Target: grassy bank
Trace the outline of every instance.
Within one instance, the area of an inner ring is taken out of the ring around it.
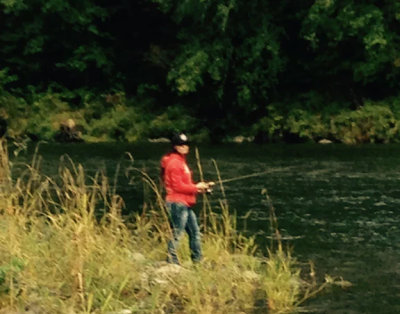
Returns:
[[[57,178],[49,178],[39,173],[40,158],[36,157],[19,178],[12,178],[13,168],[9,167],[5,146],[2,145],[1,158],[2,181],[0,195],[0,307],[4,310],[31,311],[35,313],[197,313],[256,313],[257,308],[263,313],[268,309],[272,313],[290,313],[295,311],[305,299],[312,296],[334,280],[328,277],[322,286],[316,283],[311,268],[311,282],[304,281],[300,268],[290,253],[278,242],[271,246],[267,256],[260,255],[252,237],[245,236],[236,230],[236,216],[231,215],[226,201],[221,199],[218,216],[212,209],[206,199],[202,214],[204,261],[196,266],[191,263],[187,245],[181,245],[179,255],[183,267],[169,265],[163,262],[166,257],[166,246],[170,233],[165,210],[156,185],[145,173],[141,173],[152,200],[144,206],[142,214],[138,214],[131,223],[124,222],[119,212],[124,205],[122,198],[116,194],[114,181],[110,180],[101,173],[91,178],[87,177],[83,168],[70,162],[61,167]],[[271,210],[271,227],[279,237],[274,227],[275,219]],[[127,171],[128,176],[138,169],[132,168]]]

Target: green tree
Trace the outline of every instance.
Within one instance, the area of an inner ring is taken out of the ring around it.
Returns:
[[[381,1],[376,0],[350,1],[317,0],[310,8],[302,23],[301,36],[308,41],[308,45],[314,58],[310,70],[315,73],[315,77],[324,81],[330,80],[333,84],[338,85],[344,90],[358,89],[363,97],[378,99],[397,92],[399,85],[399,68],[400,36],[399,32],[400,4],[396,1],[391,0]]]
[[[11,73],[18,75],[21,86],[31,85],[46,88],[50,82],[57,82],[70,85],[71,88],[76,88],[87,83],[96,76],[103,76],[109,74],[112,66],[107,55],[111,52],[103,42],[108,34],[99,30],[98,24],[108,16],[107,11],[90,0],[75,1],[59,0],[2,0],[2,7],[0,11],[0,27],[2,31],[0,35],[0,67],[9,67]],[[97,81],[101,86],[101,80]]]
[[[192,95],[186,98],[198,108],[197,113],[208,125],[215,128],[231,128],[238,123],[248,123],[252,116],[259,113],[260,105],[268,103],[271,91],[276,87],[278,73],[284,69],[285,61],[281,54],[279,39],[283,32],[282,28],[277,26],[274,21],[273,12],[268,1],[247,1],[233,0],[201,1],[157,0],[162,10],[167,14],[181,27],[177,35],[181,43],[169,69],[167,78],[168,82],[179,95]]]

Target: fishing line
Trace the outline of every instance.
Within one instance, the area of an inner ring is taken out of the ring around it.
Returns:
[[[248,175],[241,176],[228,179],[220,180],[215,182],[215,184],[222,183],[226,183],[245,179],[254,177],[261,176],[272,173],[276,172],[285,171],[294,168],[294,166],[289,166],[291,167],[287,167],[278,169],[271,169],[263,172],[257,173],[252,174]]]
[[[220,185],[217,184],[222,184],[246,179],[256,177],[265,175],[270,174],[275,172],[279,172],[289,170],[293,168],[294,168],[294,166],[290,166],[288,167],[277,169],[271,169],[263,172],[255,173],[247,175],[222,180],[214,181],[214,185],[210,186],[208,190],[207,188],[207,194],[212,193],[212,190]]]

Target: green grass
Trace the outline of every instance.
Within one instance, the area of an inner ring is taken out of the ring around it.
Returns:
[[[302,281],[300,269],[293,257],[279,242],[277,248],[270,248],[268,257],[259,254],[253,237],[247,237],[236,230],[236,216],[231,214],[226,200],[219,201],[221,214],[217,215],[206,200],[201,217],[206,223],[203,238],[204,262],[194,265],[190,261],[190,254],[185,238],[180,247],[179,254],[183,267],[174,267],[163,262],[166,257],[166,244],[171,234],[163,201],[156,185],[148,175],[137,169],[128,169],[127,175],[133,170],[141,172],[144,182],[149,188],[150,203],[144,205],[143,214],[137,214],[133,223],[125,223],[120,213],[124,203],[113,187],[114,183],[101,173],[92,178],[87,177],[83,168],[72,163],[61,168],[56,179],[49,178],[39,173],[40,159],[37,155],[20,178],[11,178],[12,172],[7,159],[7,153],[4,149],[1,153],[3,178],[0,193],[0,308],[12,310],[30,309],[39,313],[106,313],[126,309],[136,313],[228,314],[237,313],[253,313],[258,308],[265,313],[269,309],[271,313],[291,313],[296,311],[300,303],[325,287]],[[97,212],[105,212],[101,218],[97,217]],[[272,222],[276,221],[271,206]]]

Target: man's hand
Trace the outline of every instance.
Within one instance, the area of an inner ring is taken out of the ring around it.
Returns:
[[[200,182],[196,184],[196,186],[198,190],[199,193],[208,193],[206,192],[210,191],[210,187],[214,186],[216,184],[213,182],[207,182],[209,183],[204,182]]]
[[[196,184],[196,186],[198,190],[199,193],[204,193],[208,188],[208,183],[204,182],[200,182]]]

